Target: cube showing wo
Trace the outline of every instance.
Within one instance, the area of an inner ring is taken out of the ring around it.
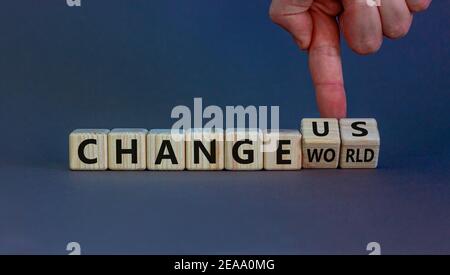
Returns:
[[[340,137],[338,121],[337,119],[303,119],[301,122],[301,130],[303,137],[302,141],[303,153],[303,168],[337,168],[339,163],[340,141],[341,143]]]
[[[368,118],[360,119],[318,119],[302,119],[301,130],[274,130],[246,129],[189,129],[185,131],[173,129],[156,129],[149,131],[145,129],[78,129],[69,134],[69,165],[71,170],[195,170],[294,170],[318,168],[377,168],[380,146],[380,137],[376,120]]]

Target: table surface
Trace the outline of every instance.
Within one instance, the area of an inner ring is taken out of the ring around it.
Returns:
[[[383,253],[450,253],[450,161],[449,138],[450,37],[448,27],[450,4],[446,1],[435,1],[428,12],[417,15],[411,34],[399,41],[386,41],[381,51],[374,56],[362,57],[353,54],[343,43],[343,56],[350,117],[376,117],[381,136],[380,167],[375,170],[304,170],[292,172],[259,171],[255,172],[179,172],[133,171],[75,172],[68,170],[68,134],[75,128],[114,128],[119,127],[170,128],[174,121],[170,117],[171,109],[178,104],[193,106],[193,97],[202,97],[205,105],[280,105],[280,127],[297,129],[301,118],[318,116],[307,66],[307,56],[296,49],[288,35],[271,23],[267,16],[268,1],[217,1],[197,0],[191,3],[168,3],[164,1],[84,1],[82,8],[68,8],[63,1],[44,3],[29,0],[4,3],[0,12],[1,43],[0,76],[0,142],[3,146],[0,158],[0,253],[67,254],[66,244],[79,241],[83,254],[112,253],[173,254],[223,253],[238,254],[367,254],[366,244],[379,241]]]

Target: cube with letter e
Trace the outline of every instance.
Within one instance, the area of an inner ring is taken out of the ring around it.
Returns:
[[[300,170],[302,165],[301,133],[297,130],[291,130],[283,129],[281,130],[267,130],[263,132],[264,144],[264,169],[269,170]]]

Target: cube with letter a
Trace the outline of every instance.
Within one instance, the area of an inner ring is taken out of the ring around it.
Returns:
[[[175,129],[153,129],[148,132],[147,137],[147,168],[150,170],[185,170],[185,138],[183,130]]]

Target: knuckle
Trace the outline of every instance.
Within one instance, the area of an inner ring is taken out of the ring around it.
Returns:
[[[273,22],[278,24],[283,21],[283,16],[273,4],[272,4],[269,10],[269,16],[270,18]]]

